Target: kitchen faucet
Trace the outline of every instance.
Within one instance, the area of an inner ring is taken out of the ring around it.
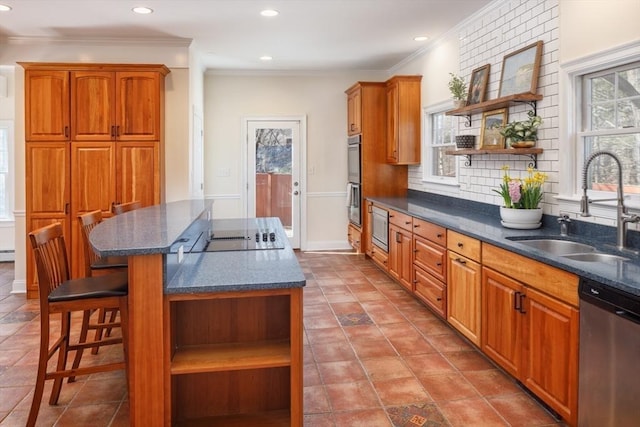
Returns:
[[[627,225],[632,222],[636,223],[640,221],[640,216],[633,214],[629,214],[624,204],[622,165],[618,157],[610,151],[598,151],[591,154],[587,160],[583,168],[582,185],[583,195],[581,199],[581,216],[590,216],[589,209],[589,203],[596,201],[602,201],[617,200],[617,240],[616,245],[619,250],[623,250],[628,249],[626,243]],[[618,169],[618,179],[617,198],[613,199],[607,199],[589,200],[587,193],[587,181],[588,169],[592,161],[596,158],[603,155],[609,156],[617,163]]]

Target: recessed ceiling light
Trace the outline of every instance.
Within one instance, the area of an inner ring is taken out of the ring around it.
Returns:
[[[135,7],[131,10],[134,12],[140,14],[149,14],[153,13],[153,9],[146,7]]]
[[[271,56],[265,55],[260,57],[260,60],[265,61],[271,61],[273,58]]]
[[[4,12],[5,11],[9,11],[13,9],[10,6],[2,4],[0,4],[0,11]]]
[[[273,17],[279,15],[279,12],[276,10],[271,9],[261,10],[260,14],[265,17]]]
[[[429,38],[426,36],[417,36],[413,38],[415,39],[413,40],[418,41],[425,41]]]

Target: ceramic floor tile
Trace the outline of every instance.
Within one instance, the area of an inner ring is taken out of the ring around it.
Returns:
[[[333,419],[336,427],[383,427],[392,426],[390,421],[384,410],[382,408],[376,409],[355,411],[351,411],[339,413],[335,413]]]
[[[515,427],[526,426],[530,427],[537,426],[561,425],[561,423],[554,418],[544,409],[523,392],[516,394],[493,397],[487,399],[489,403],[510,425]]]
[[[369,359],[361,360],[362,363],[369,377],[374,381],[386,379],[413,377],[413,375],[406,365],[401,357],[383,357],[381,358]]]
[[[443,402],[438,405],[442,413],[447,419],[452,427],[467,427],[471,426],[478,427],[493,427],[508,426],[509,424],[496,412],[494,408],[481,398],[470,398],[472,399],[451,400],[453,401]]]
[[[376,394],[370,382],[366,381],[359,381],[357,382],[326,385],[327,394],[333,411],[351,411],[361,409],[379,408],[379,402]]]
[[[511,425],[516,426],[561,425],[531,397],[520,390],[513,380],[498,370],[445,322],[414,298],[362,255],[296,252],[308,284],[303,290],[304,356],[304,426],[311,427],[449,426]],[[32,398],[39,343],[39,309],[37,300],[25,301],[24,296],[12,295],[13,264],[0,263],[0,423],[1,427],[24,426]],[[90,425],[95,426],[124,427],[129,425],[129,406],[123,371],[80,377],[76,383],[64,383],[58,406],[48,406],[52,382],[46,384],[38,419],[38,426]],[[113,346],[82,360],[89,364],[121,357],[121,346]],[[80,316],[74,316],[72,323],[79,326]],[[53,334],[59,330],[59,321],[53,324]]]
[[[384,406],[393,406],[414,403],[424,403],[432,400],[428,395],[419,381],[414,378],[397,378],[391,379],[375,381],[373,383],[377,393]]]
[[[347,361],[343,361],[319,363],[317,367],[323,384],[335,384],[344,383],[367,380],[366,375],[360,364],[360,362],[356,360],[351,360]]]
[[[351,344],[355,351],[357,356],[362,359],[380,358],[389,356],[394,357],[398,354],[385,338],[381,339],[373,339],[352,341]]]

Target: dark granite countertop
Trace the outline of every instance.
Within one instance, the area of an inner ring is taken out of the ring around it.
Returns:
[[[261,221],[277,232],[277,238],[284,243],[284,249],[253,250],[221,252],[202,252],[184,253],[182,261],[169,276],[165,273],[164,293],[198,293],[289,288],[305,286],[305,278],[281,224],[277,218],[262,218],[258,219],[238,219],[239,229],[249,222]],[[206,219],[211,217],[206,212],[212,210],[212,201],[200,200],[187,200],[147,207],[122,214],[104,221],[93,229],[90,235],[90,241],[95,250],[102,256],[119,255],[123,256],[138,255],[165,254],[165,260],[178,257],[173,251],[175,242],[203,215]]]
[[[640,257],[631,253],[620,253],[613,245],[608,243],[598,235],[581,236],[569,234],[568,238],[560,237],[560,227],[553,221],[543,221],[542,228],[531,230],[516,230],[503,227],[500,222],[499,214],[480,210],[476,211],[446,204],[442,204],[420,197],[413,197],[410,192],[409,197],[389,198],[368,198],[376,203],[453,230],[510,251],[596,281],[640,297]],[[628,261],[586,262],[571,260],[523,245],[517,239],[523,240],[541,238],[565,239],[586,243],[596,247],[598,251],[620,255],[629,259]],[[615,235],[615,228],[606,227],[607,231]]]
[[[278,218],[250,218],[246,219],[225,220],[225,226],[229,227],[229,222],[237,222],[239,229],[252,228],[253,224],[261,223],[258,228],[267,228],[276,232],[278,241],[284,242],[284,249],[248,250],[192,253],[186,254],[184,260],[176,273],[165,288],[165,293],[170,294],[275,289],[301,287],[305,286],[306,280],[282,226]],[[214,219],[213,226],[215,230],[216,223]]]

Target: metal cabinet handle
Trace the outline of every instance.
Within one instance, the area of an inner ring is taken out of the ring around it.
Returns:
[[[461,264],[464,265],[466,265],[466,261],[460,258],[457,258],[456,261]]]
[[[528,313],[524,310],[524,298],[527,296],[524,294],[520,294],[519,298],[520,308],[520,313],[524,314]]]
[[[462,242],[458,242],[457,245],[460,249],[461,248],[463,247],[463,243]]]

